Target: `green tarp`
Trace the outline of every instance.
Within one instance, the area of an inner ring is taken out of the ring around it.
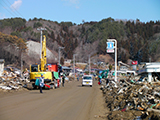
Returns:
[[[101,74],[102,79],[103,78],[107,78],[109,71],[110,70],[103,70]]]
[[[39,79],[37,77],[36,80],[35,85],[39,86],[40,82],[39,84]]]
[[[54,75],[55,79],[59,79],[59,77],[58,72],[54,72]]]
[[[115,72],[113,72],[113,76],[115,76]]]

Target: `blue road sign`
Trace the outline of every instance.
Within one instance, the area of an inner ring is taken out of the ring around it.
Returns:
[[[107,49],[114,49],[114,42],[106,42],[107,44]]]

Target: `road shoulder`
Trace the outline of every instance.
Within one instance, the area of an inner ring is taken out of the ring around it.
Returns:
[[[95,97],[95,99],[92,104],[91,111],[92,111],[90,115],[91,115],[90,118],[90,120],[102,120],[106,119],[107,114],[106,116],[106,114],[108,110],[107,111],[107,107],[105,107],[105,97],[104,99],[101,89],[100,91],[100,87],[97,82],[97,85],[95,81],[95,87],[96,90],[95,95],[94,99]]]

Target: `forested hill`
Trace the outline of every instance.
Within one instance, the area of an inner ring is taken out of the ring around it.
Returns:
[[[118,21],[111,18],[104,19],[98,22],[90,21],[92,22],[87,22],[83,21],[83,23],[78,25],[74,23],[70,22],[63,22],[59,23],[55,21],[45,20],[41,18],[39,19],[36,18],[27,20],[20,18],[13,18],[7,19],[0,20],[0,32],[9,35],[16,36],[19,38],[23,38],[24,42],[31,40],[39,42],[40,36],[40,32],[36,29],[42,27],[47,29],[43,32],[47,37],[47,47],[53,52],[58,52],[58,47],[61,46],[65,47],[63,51],[62,50],[64,59],[68,58],[68,60],[72,58],[74,53],[78,54],[78,61],[85,62],[89,54],[106,54],[106,43],[107,39],[111,38],[115,38],[118,43],[118,60],[125,62],[129,59],[136,60],[140,62],[147,62],[150,58],[154,61],[159,61],[160,53],[159,55],[160,35],[160,21],[157,20],[156,22],[151,21],[146,23],[140,21],[140,20],[133,21],[127,20],[129,21],[124,21],[120,20]]]

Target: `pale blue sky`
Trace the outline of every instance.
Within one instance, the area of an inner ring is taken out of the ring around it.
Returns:
[[[0,0],[0,19],[9,18],[19,17],[24,18],[29,21],[29,18],[33,19],[34,17],[41,18],[53,21],[62,22],[62,21],[67,22],[69,21],[78,24],[82,23],[82,19],[86,22],[95,21],[101,21],[101,20],[106,18],[111,17],[115,19],[124,19],[131,20],[129,19],[135,20],[138,18],[142,22],[148,22],[151,20],[153,21],[160,20],[160,0]]]

